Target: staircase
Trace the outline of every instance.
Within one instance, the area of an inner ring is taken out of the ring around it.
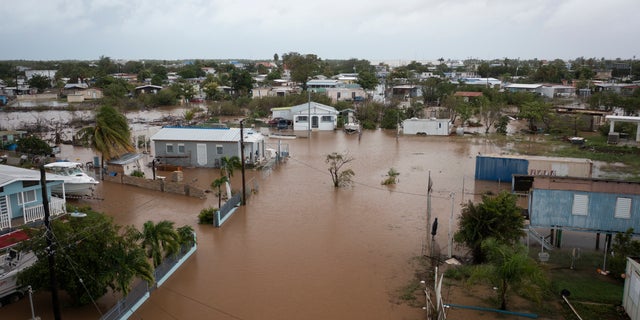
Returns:
[[[543,248],[549,251],[553,250],[554,246],[548,241],[547,237],[544,236],[531,227],[530,226],[527,230],[530,236],[531,236],[540,243]]]

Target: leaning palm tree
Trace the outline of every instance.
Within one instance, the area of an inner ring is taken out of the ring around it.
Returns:
[[[217,192],[216,195],[218,198],[218,208],[222,207],[221,206],[221,187],[226,184],[229,180],[226,175],[221,177],[215,180],[211,183],[211,187],[215,189],[217,188]]]
[[[78,138],[84,143],[94,150],[99,152],[102,155],[101,164],[104,168],[104,161],[117,157],[125,153],[135,151],[134,147],[131,142],[131,134],[126,117],[114,108],[109,106],[103,106],[96,112],[95,125],[81,129],[78,133]]]
[[[170,221],[164,220],[156,224],[152,221],[148,221],[143,225],[142,238],[142,246],[146,251],[147,257],[152,259],[154,267],[157,267],[161,263],[163,258],[177,253],[179,251],[180,241],[180,236],[174,227],[174,223]]]

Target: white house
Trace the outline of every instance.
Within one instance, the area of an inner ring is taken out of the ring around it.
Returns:
[[[316,131],[324,131],[335,130],[337,126],[338,111],[333,107],[314,102],[306,103],[291,107],[290,111],[293,121],[293,131],[300,131],[309,130]]]

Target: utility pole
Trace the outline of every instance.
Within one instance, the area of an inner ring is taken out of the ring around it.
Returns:
[[[53,241],[53,235],[51,227],[50,218],[49,200],[47,192],[46,179],[46,173],[43,164],[40,167],[40,179],[42,195],[42,199],[44,212],[44,223],[46,230],[45,236],[47,247],[50,283],[50,287],[52,298],[53,311],[55,320],[61,320],[61,313],[57,288],[57,281],[55,273],[55,261],[54,257],[55,251],[55,245]]]
[[[241,161],[241,165],[242,187],[242,195],[241,204],[243,205],[247,204],[245,199],[246,195],[245,186],[245,166],[244,145],[244,140],[243,123],[246,119],[242,119],[241,121],[240,119],[240,139]]]

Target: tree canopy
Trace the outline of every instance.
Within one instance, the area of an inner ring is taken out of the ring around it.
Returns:
[[[127,152],[132,152],[134,148],[131,142],[131,134],[126,117],[114,108],[109,106],[103,106],[96,112],[95,125],[90,127],[85,127],[78,132],[79,139],[87,144],[93,149],[101,153],[103,161],[105,157],[108,160],[119,156]]]
[[[66,219],[57,219],[52,221],[52,235],[55,239],[54,257],[57,262],[55,266],[55,273],[61,290],[65,290],[77,305],[87,304],[106,294],[109,288],[116,292],[128,293],[132,282],[136,277],[153,284],[153,268],[146,258],[144,250],[136,241],[135,232],[129,227],[122,227],[113,223],[113,219],[102,214],[92,211],[88,208],[81,208],[82,212],[88,215],[83,218],[70,217]],[[37,262],[32,266],[19,274],[19,283],[30,284],[35,290],[44,289],[49,289],[49,280],[48,249],[45,236],[46,228],[34,230],[30,229],[31,239],[24,244],[32,249],[38,258]]]
[[[489,238],[493,238],[506,244],[515,244],[524,234],[524,218],[516,204],[516,200],[515,196],[506,192],[502,192],[496,196],[483,195],[481,203],[475,204],[470,201],[464,205],[461,215],[458,220],[459,229],[454,236],[454,240],[458,243],[466,245],[471,251],[475,263],[483,263],[486,259],[486,253],[482,247],[482,241]]]

